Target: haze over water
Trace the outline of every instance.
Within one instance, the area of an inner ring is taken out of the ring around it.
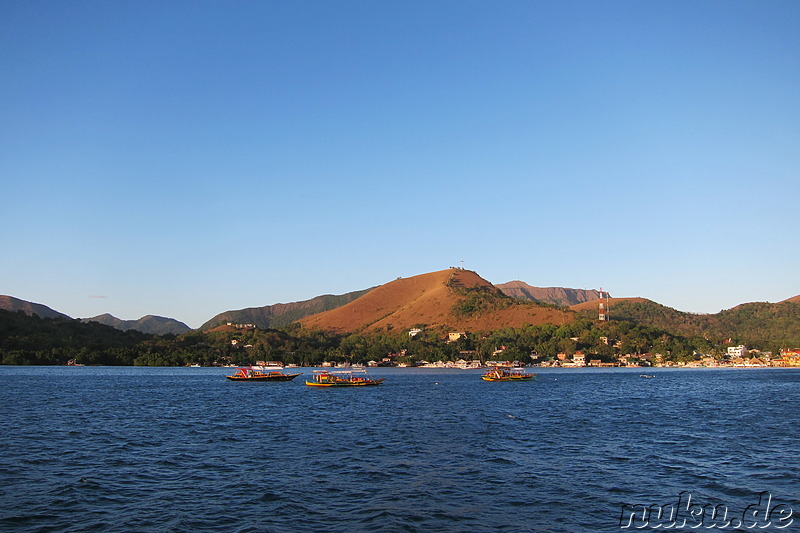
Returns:
[[[376,369],[370,374],[387,377],[384,385],[367,389],[319,389],[303,386],[304,375],[289,383],[233,383],[223,378],[231,369],[67,367],[0,367],[0,531],[43,531],[514,531],[591,532],[620,530],[621,504],[667,504],[687,490],[700,503],[724,504],[733,511],[758,503],[758,495],[767,490],[776,502],[800,511],[797,488],[800,460],[796,431],[800,417],[800,370],[545,369],[530,383],[486,383],[475,370]]]

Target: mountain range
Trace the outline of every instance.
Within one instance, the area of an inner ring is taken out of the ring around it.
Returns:
[[[547,323],[564,324],[573,321],[577,315],[595,319],[600,291],[552,287],[534,287],[520,280],[494,285],[472,271],[452,268],[445,270],[394,280],[380,286],[339,295],[325,295],[303,301],[226,311],[215,316],[198,329],[206,331],[229,322],[254,324],[261,329],[275,328],[296,322],[307,328],[324,329],[343,333],[388,331],[423,326],[430,328],[482,331]],[[786,330],[789,339],[798,337],[795,315],[800,307],[800,295],[778,303],[749,303],[712,315],[685,313],[643,298],[604,298],[611,318],[666,329],[682,335],[703,335],[728,336],[740,326],[751,332],[751,337],[759,337],[768,329],[772,338],[781,336],[779,331]],[[124,320],[106,314],[81,321],[102,323],[121,330],[132,330],[155,334],[181,334],[191,329],[175,319],[149,315],[136,320]],[[48,318],[72,320],[69,316],[43,305],[8,296],[0,296],[0,309]]]
[[[160,317],[152,315],[147,315],[137,320],[122,320],[109,314],[103,314],[95,317],[81,319],[83,323],[92,322],[96,322],[110,326],[123,331],[134,330],[144,333],[159,335],[173,334],[177,335],[192,330],[189,326],[172,318]]]
[[[123,331],[134,330],[144,333],[160,335],[169,334],[180,334],[192,330],[189,326],[174,319],[149,315],[136,320],[121,320],[109,314],[104,314],[96,317],[81,319],[82,323],[95,322],[107,325]],[[0,310],[15,312],[22,312],[28,315],[33,315],[44,318],[64,320],[74,320],[70,316],[56,311],[42,304],[33,303],[5,295],[0,295]]]
[[[601,292],[597,290],[574,289],[559,287],[538,287],[532,286],[522,281],[513,281],[494,285],[507,295],[517,299],[535,301],[553,304],[559,306],[570,306],[580,304],[586,302],[597,300],[601,297]],[[602,292],[603,295],[608,296],[608,293]]]

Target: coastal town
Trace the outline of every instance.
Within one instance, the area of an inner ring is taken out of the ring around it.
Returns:
[[[696,354],[698,359],[689,362],[665,360],[664,356],[660,353],[630,354],[619,357],[617,362],[603,362],[598,359],[587,359],[586,355],[579,351],[570,357],[563,353],[558,354],[555,359],[546,359],[532,355],[534,362],[533,366],[574,368],[581,367],[683,367],[691,368],[708,367],[732,367],[743,368],[766,367],[800,367],[800,348],[781,350],[777,358],[773,353],[754,349],[749,351],[744,345],[727,347],[727,352],[721,357],[716,357],[712,355]]]
[[[476,369],[497,366],[517,366],[572,368],[601,367],[607,368],[622,367],[632,368],[645,367],[683,367],[687,368],[720,367],[744,368],[783,367],[800,367],[800,348],[781,350],[777,357],[771,352],[754,349],[748,350],[745,345],[727,347],[726,353],[721,356],[697,354],[695,360],[686,362],[668,360],[660,353],[629,354],[621,356],[611,362],[592,358],[580,350],[571,355],[560,353],[553,357],[543,356],[533,353],[530,356],[532,363],[526,364],[521,362],[501,359],[506,347],[501,347],[494,352],[495,360],[484,361],[469,358],[476,354],[472,351],[461,351],[462,358],[452,361],[439,361],[431,362],[423,360],[412,364],[397,362],[397,358],[404,356],[403,352],[388,355],[380,361],[370,360],[366,365],[372,367],[406,367]],[[342,363],[327,362],[322,366],[336,366]]]
[[[688,368],[719,367],[746,368],[781,367],[800,367],[800,348],[788,349],[781,349],[777,355],[770,351],[763,351],[742,345],[726,346],[724,352],[712,354],[695,353],[690,361],[675,360],[657,352],[630,354],[608,357],[602,357],[579,350],[569,353],[562,352],[555,355],[544,355],[534,352],[529,353],[531,363],[525,363],[505,357],[506,346],[499,346],[492,354],[492,360],[482,361],[476,357],[477,353],[473,350],[464,350],[459,353],[460,358],[454,361],[419,361],[412,365],[396,362],[406,355],[404,350],[399,353],[390,354],[379,361],[369,361],[368,366],[414,366],[430,368],[459,368],[464,369],[489,367],[497,365],[570,368],[601,367],[684,367]],[[448,332],[445,342],[449,344],[466,338],[470,335],[465,331]],[[606,337],[599,337],[603,344],[619,349],[623,344],[619,341],[614,341]],[[411,338],[423,331],[417,327],[408,332]],[[571,341],[578,342],[580,338],[574,337]]]
[[[511,351],[508,346],[502,345],[490,352],[491,357],[480,357],[476,350],[460,350],[456,359],[427,360],[414,358],[405,348],[381,358],[358,362],[358,358],[351,356],[339,361],[326,361],[321,363],[321,367],[397,367],[474,369],[489,368],[497,366],[519,367],[592,368],[629,368],[652,367],[697,368],[716,368],[720,367],[739,368],[791,367],[800,367],[800,348],[781,349],[777,355],[770,351],[764,351],[742,345],[728,346],[714,354],[694,353],[692,360],[676,360],[659,352],[631,353],[622,355],[602,356],[580,349],[570,353],[563,352],[552,355],[531,352],[528,358],[520,357],[518,350],[516,358],[508,356]],[[449,344],[470,339],[473,335],[465,331],[452,331],[440,338],[440,343]],[[240,324],[228,322],[227,326],[239,332],[258,330],[254,324]],[[600,343],[618,350],[623,346],[622,342],[605,337],[599,337]],[[420,328],[413,328],[408,331],[408,338],[415,338],[424,331]],[[252,344],[244,344],[235,338],[230,340],[231,345],[253,348]],[[284,366],[282,362],[275,361],[267,363],[259,360],[256,365]],[[580,341],[579,336],[568,339],[575,343]],[[229,361],[224,366],[236,366]],[[297,367],[295,363],[286,367]]]

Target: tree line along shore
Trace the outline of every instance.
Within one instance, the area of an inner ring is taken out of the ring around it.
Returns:
[[[192,364],[207,366],[245,365],[261,361],[273,361],[301,366],[318,366],[325,362],[332,363],[403,365],[413,366],[422,362],[469,360],[501,360],[545,366],[792,366],[800,363],[796,356],[800,340],[771,334],[763,328],[724,338],[706,334],[682,334],[622,319],[600,322],[585,314],[567,325],[544,324],[484,331],[451,331],[419,324],[413,330],[343,334],[307,329],[295,323],[274,330],[251,327],[234,328],[226,331],[192,331],[179,335],[149,335],[132,330],[122,331],[101,324],[30,316],[20,312],[0,311],[0,362],[5,365],[61,365],[69,363],[91,365],[184,366]],[[747,352],[738,354],[728,349],[745,345]],[[785,324],[792,331],[800,332],[795,324]]]

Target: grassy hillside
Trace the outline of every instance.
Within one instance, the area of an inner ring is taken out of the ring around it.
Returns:
[[[262,329],[277,328],[285,326],[308,316],[338,308],[370,292],[371,288],[338,295],[322,295],[309,300],[297,302],[276,304],[266,306],[227,311],[217,315],[202,325],[198,330],[207,331],[227,322],[253,324]]]
[[[768,345],[774,347],[800,347],[800,303],[788,302],[776,304],[755,302],[745,304],[720,312],[714,316],[718,322],[719,333],[723,336],[733,337],[748,345]]]
[[[28,315],[35,315],[44,318],[51,318],[70,319],[71,317],[56,311],[44,305],[30,302],[6,295],[0,295],[0,310],[14,312],[21,311]]]
[[[608,312],[611,321],[628,321],[638,325],[656,328],[687,337],[700,336],[719,343],[729,338],[734,343],[763,347],[776,351],[781,348],[800,346],[800,304],[788,301],[776,304],[768,303],[748,303],[714,314],[697,314],[678,311],[649,300],[639,299],[629,301],[621,300],[611,302]],[[585,308],[579,312],[586,318],[596,318],[597,310]]]

